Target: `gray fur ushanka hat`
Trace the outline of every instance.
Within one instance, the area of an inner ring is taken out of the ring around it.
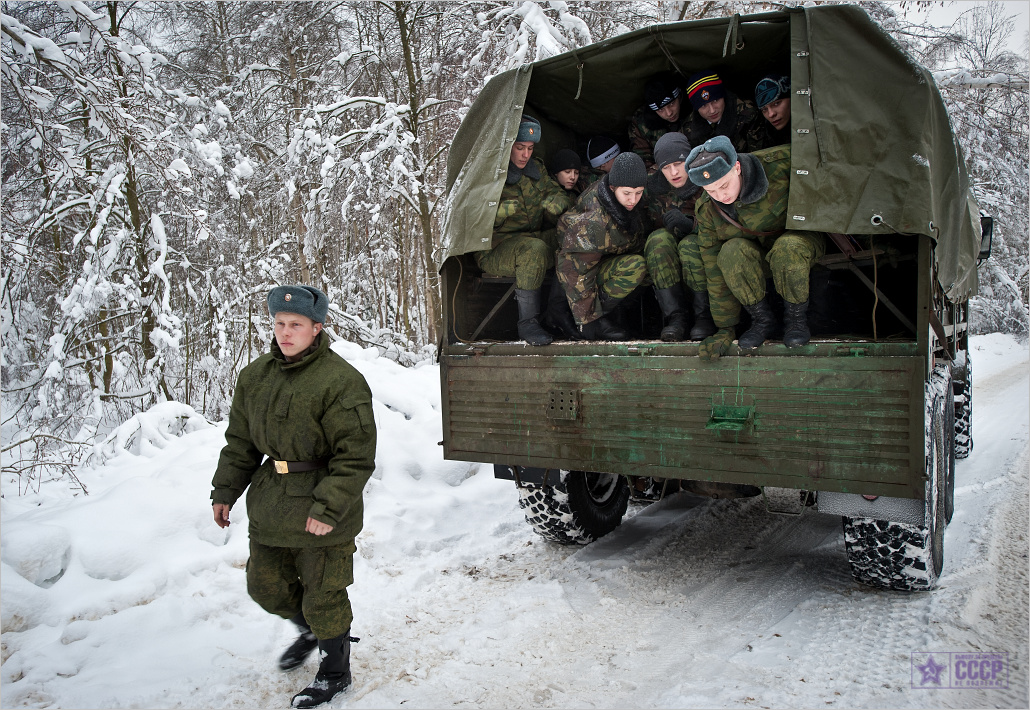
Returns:
[[[315,322],[325,324],[328,308],[328,300],[326,294],[319,289],[314,287],[301,285],[285,285],[272,288],[267,297],[268,311],[273,318],[279,312],[294,313],[308,317]]]

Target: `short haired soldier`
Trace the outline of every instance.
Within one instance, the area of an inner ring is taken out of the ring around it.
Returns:
[[[737,151],[749,151],[761,148],[764,136],[764,123],[754,104],[749,100],[740,98],[727,88],[718,74],[711,71],[696,72],[688,80],[686,91],[693,110],[682,129],[692,146],[697,146],[716,136],[727,136]]]
[[[561,245],[556,261],[556,270],[563,285],[574,316],[584,338],[592,340],[625,340],[630,337],[628,332],[620,328],[609,316],[634,290],[648,279],[648,236],[651,231],[651,221],[643,201],[647,174],[642,158],[629,151],[617,157],[609,174],[589,187],[582,195],[574,208],[561,217],[558,227]]]
[[[321,655],[315,681],[293,698],[293,707],[310,708],[328,701],[351,685],[350,652],[352,613],[346,587],[353,582],[354,541],[363,524],[362,491],[375,467],[376,433],[370,389],[361,374],[329,348],[329,339],[322,330],[329,305],[324,292],[308,285],[275,286],[267,296],[268,309],[274,320],[274,339],[270,351],[241,370],[237,383],[211,493],[214,521],[222,528],[228,527],[230,509],[246,490],[251,552],[246,573],[248,594],[267,611],[291,620],[302,633],[280,658],[281,670],[297,668],[317,646]]]
[[[654,148],[659,138],[670,132],[680,132],[686,124],[686,119],[689,112],[683,109],[684,99],[680,76],[672,72],[662,72],[649,78],[645,85],[644,94],[644,104],[634,113],[629,122],[628,132],[632,151],[640,155],[649,171],[655,165]]]
[[[516,282],[515,294],[519,313],[518,336],[531,345],[547,345],[554,339],[542,326],[539,320],[543,307],[543,281],[548,270],[553,267],[557,241],[555,226],[558,217],[572,205],[573,199],[547,172],[543,162],[532,155],[541,135],[540,122],[527,115],[523,115],[515,140],[511,148],[507,173],[494,222],[492,249],[475,253],[476,264],[486,273],[496,276],[514,277]]]
[[[810,268],[825,252],[825,240],[821,233],[785,229],[789,186],[790,146],[780,146],[751,153],[737,153],[727,136],[718,136],[692,149],[687,161],[689,179],[705,191],[696,204],[697,239],[693,241],[693,253],[685,255],[701,264],[696,270],[705,278],[714,321],[719,330],[702,343],[698,353],[705,359],[717,358],[725,353],[731,344],[741,305],[751,314],[752,326],[739,337],[738,344],[742,349],[758,348],[777,325],[766,291],[766,279],[771,276],[777,291],[784,300],[784,344],[791,347],[807,344],[810,338],[807,317]]]

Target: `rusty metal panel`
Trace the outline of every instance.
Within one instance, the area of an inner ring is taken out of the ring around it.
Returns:
[[[710,364],[685,356],[498,356],[442,357],[445,456],[450,459],[550,468],[566,468],[627,474],[911,497],[923,495],[923,357],[726,357]],[[568,408],[555,417],[555,396]]]

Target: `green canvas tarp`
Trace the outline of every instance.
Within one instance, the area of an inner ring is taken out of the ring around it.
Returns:
[[[451,145],[447,177],[448,201],[444,225],[443,258],[490,248],[494,217],[520,115],[528,112],[542,122],[543,136],[536,153],[545,159],[562,147],[578,147],[591,135],[625,136],[628,119],[643,102],[643,83],[656,71],[677,70],[686,78],[695,71],[714,69],[737,95],[753,99],[753,85],[770,69],[790,72],[792,84],[792,169],[787,228],[855,234],[925,234],[935,239],[939,282],[950,299],[959,302],[977,293],[976,261],[980,239],[979,213],[945,106],[930,73],[916,63],[858,7],[841,5],[808,7],[779,12],[653,26],[493,76],[472,105]]]

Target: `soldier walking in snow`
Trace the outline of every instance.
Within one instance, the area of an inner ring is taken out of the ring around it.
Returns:
[[[248,593],[263,609],[292,621],[302,633],[280,658],[280,668],[287,671],[300,666],[317,646],[321,663],[314,681],[293,698],[293,707],[310,708],[328,701],[351,685],[349,657],[352,613],[346,587],[353,582],[354,539],[363,525],[362,491],[375,466],[376,434],[369,387],[361,374],[330,349],[328,337],[321,332],[328,310],[327,296],[319,289],[306,286],[279,286],[268,292],[268,308],[275,321],[272,350],[241,370],[233,399],[226,436],[213,481],[212,503],[215,522],[221,527],[229,526],[229,511],[246,489],[251,553],[247,566]]]

